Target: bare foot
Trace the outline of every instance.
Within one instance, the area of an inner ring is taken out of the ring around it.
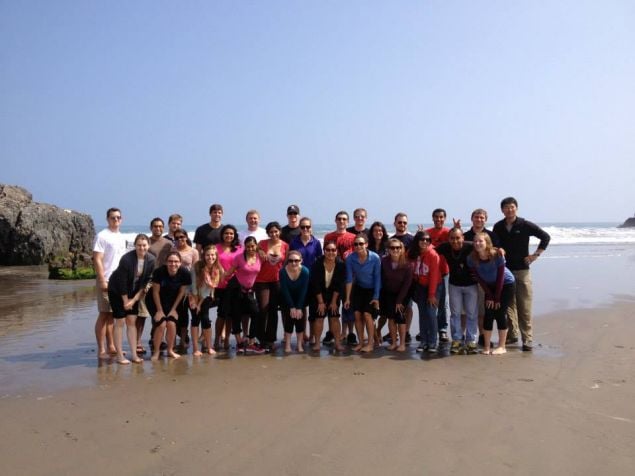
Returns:
[[[168,351],[168,357],[174,358],[175,359],[179,359],[181,357],[180,355],[176,353],[172,350],[173,351]]]
[[[142,359],[138,357],[134,358],[132,358],[132,362],[136,364],[139,364],[143,362],[143,359]]]
[[[131,363],[130,360],[123,358],[125,359],[119,359],[118,358],[117,363],[123,365],[127,365]]]
[[[298,344],[297,349],[298,353],[303,353],[304,351],[304,350],[303,346],[299,345]]]
[[[494,355],[499,355],[504,354],[507,352],[505,347],[497,347],[491,352],[493,356]]]
[[[364,353],[368,353],[373,351],[373,346],[371,345],[366,345],[359,350]]]
[[[484,355],[491,355],[491,350],[489,349],[483,349],[481,353]]]
[[[155,362],[159,360],[160,352],[156,352],[155,354],[154,352],[150,360]]]
[[[313,344],[312,350],[318,352],[319,352],[321,348],[319,344],[315,344],[314,346]]]
[[[396,350],[397,349],[397,345],[393,344],[389,346],[388,345],[387,350],[392,351]]]
[[[285,345],[284,352],[286,354],[290,354],[292,351],[291,347],[286,347]]]
[[[401,345],[395,349],[399,352],[405,352],[406,350],[406,349],[405,345]]]
[[[216,353],[216,352],[213,348],[209,348],[207,352],[209,356],[210,355],[215,355]]]
[[[343,346],[340,344],[336,344],[335,346],[335,350],[339,352],[343,352],[345,350]]]
[[[103,360],[109,359],[111,357],[109,353],[105,352],[103,352],[98,354],[98,359]]]
[[[197,350],[193,352],[193,356],[197,356],[197,357],[202,355],[202,352],[198,350]]]
[[[358,352],[362,349],[363,346],[360,344],[357,345],[352,348],[353,351]]]

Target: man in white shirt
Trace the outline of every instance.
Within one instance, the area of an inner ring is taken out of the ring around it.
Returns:
[[[96,274],[96,289],[98,309],[99,313],[95,326],[95,333],[98,349],[98,357],[102,359],[107,358],[116,352],[113,339],[113,316],[108,297],[108,281],[113,271],[118,267],[120,259],[126,251],[126,241],[120,230],[122,215],[119,208],[110,208],[107,212],[108,227],[97,234],[93,250],[93,263]]]
[[[249,236],[254,236],[258,242],[264,239],[268,239],[268,236],[264,228],[259,226],[260,220],[260,216],[258,211],[254,209],[247,211],[246,218],[247,226],[247,230],[239,232],[239,238],[242,245],[245,239]]]

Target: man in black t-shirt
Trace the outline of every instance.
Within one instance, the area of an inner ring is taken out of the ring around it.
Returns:
[[[201,256],[204,248],[210,244],[217,244],[221,242],[220,231],[222,227],[223,207],[219,204],[212,204],[209,209],[210,221],[198,227],[195,232],[194,241],[196,248]]]

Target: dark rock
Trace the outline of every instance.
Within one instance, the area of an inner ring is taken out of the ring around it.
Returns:
[[[91,216],[73,211],[62,209],[53,205],[33,202],[31,193],[20,187],[0,184],[0,265],[40,265],[57,260],[73,263],[90,263],[93,242],[95,234],[94,224]]]
[[[618,226],[620,228],[635,227],[635,216],[627,219],[622,225]]]

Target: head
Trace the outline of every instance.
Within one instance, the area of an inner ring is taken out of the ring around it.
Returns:
[[[180,254],[176,251],[172,251],[167,254],[166,260],[166,264],[168,272],[173,277],[177,272],[181,264],[181,258]]]
[[[367,218],[367,213],[366,209],[362,208],[358,208],[354,210],[354,212],[353,216],[354,220],[356,229],[361,230],[365,229],[365,225]]]
[[[135,236],[134,245],[138,256],[141,255],[141,256],[145,255],[149,247],[149,242],[148,237],[144,234],[139,234]]]
[[[310,237],[312,234],[312,222],[310,218],[306,217],[302,217],[299,221],[300,232],[302,236],[306,237]]]
[[[441,208],[436,208],[432,213],[432,217],[434,225],[435,228],[440,229],[443,227],[446,219],[446,212],[445,210]]]
[[[110,230],[115,231],[119,230],[121,224],[122,218],[122,214],[120,209],[112,207],[108,209],[106,214],[108,227]]]
[[[501,205],[501,210],[506,219],[507,220],[512,221],[516,219],[518,206],[517,200],[513,197],[505,197],[501,202],[500,207]]]
[[[179,214],[173,214],[169,216],[168,223],[168,227],[169,233],[172,237],[176,231],[176,230],[181,228],[183,223],[183,219],[181,215]]]
[[[288,223],[289,227],[293,228],[297,228],[299,223],[299,215],[300,211],[298,206],[296,205],[290,205],[287,209],[287,215]]]
[[[329,260],[330,261],[334,261],[337,257],[337,245],[335,241],[326,241],[324,244],[323,252],[324,252],[325,259]]]
[[[217,250],[215,246],[210,244],[206,246],[203,250],[203,260],[206,266],[210,267],[216,262],[218,257],[217,254]]]
[[[257,250],[257,242],[256,238],[252,236],[248,236],[244,241],[244,256],[256,254]]]
[[[393,238],[388,241],[388,249],[389,255],[392,261],[398,262],[401,264],[405,264],[406,260],[406,255],[405,248],[402,242],[397,239]]]
[[[449,233],[449,239],[450,245],[453,250],[458,251],[463,247],[464,241],[464,236],[462,230],[459,228],[452,228]]]
[[[356,253],[364,255],[368,252],[368,238],[366,234],[360,232],[356,237],[353,243],[354,248],[353,249]]]
[[[382,222],[376,221],[370,226],[369,235],[369,248],[373,251],[381,247],[380,245],[386,243],[388,239],[387,231]]]
[[[486,256],[489,260],[497,254],[497,253],[488,234],[483,232],[475,234],[473,242],[474,248],[474,252],[481,257]]]
[[[212,204],[209,209],[210,221],[211,224],[216,227],[222,222],[223,213],[223,209],[222,205],[218,204]]]
[[[335,221],[336,227],[338,231],[345,231],[348,226],[349,220],[349,216],[347,212],[342,210],[337,213],[335,217]]]
[[[164,227],[164,221],[159,217],[155,217],[155,218],[151,220],[150,227],[151,233],[153,238],[157,239],[161,237],[163,235]]]
[[[248,228],[250,231],[254,231],[259,227],[260,221],[260,215],[258,211],[254,209],[250,210],[246,213],[246,221]]]
[[[179,228],[175,230],[174,234],[175,244],[177,248],[182,249],[188,246],[188,237],[187,232],[183,229]]]
[[[473,228],[477,230],[481,230],[485,227],[488,217],[487,211],[481,208],[477,208],[472,212],[471,216],[471,220]]]
[[[396,232],[396,234],[401,235],[407,233],[408,217],[406,213],[400,212],[395,215],[394,221],[394,225]]]
[[[276,221],[275,221],[267,223],[265,228],[266,232],[270,239],[274,240],[278,240],[280,238],[281,228],[280,224]]]
[[[414,259],[431,249],[431,238],[428,232],[424,231],[418,231],[415,235],[412,242],[408,253],[410,258]]]
[[[287,265],[293,269],[296,269],[300,267],[302,262],[302,256],[300,252],[296,250],[293,250],[288,253],[286,261]]]
[[[221,229],[221,239],[223,244],[231,247],[231,251],[235,251],[240,244],[239,236],[236,227],[230,224],[226,224]]]

